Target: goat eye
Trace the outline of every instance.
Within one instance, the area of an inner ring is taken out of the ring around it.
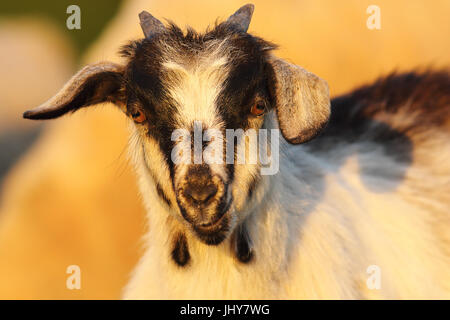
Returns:
[[[266,109],[264,103],[260,102],[258,102],[254,104],[251,109],[251,113],[256,116],[260,116],[264,114]]]
[[[144,113],[143,112],[138,110],[139,111],[137,111],[131,115],[133,119],[136,123],[141,123],[145,121],[146,119],[146,117]]]

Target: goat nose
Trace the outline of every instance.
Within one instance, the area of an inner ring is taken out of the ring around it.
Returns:
[[[215,184],[209,183],[211,184],[203,185],[192,185],[185,189],[185,194],[189,200],[195,203],[205,203],[209,201],[216,194],[218,190],[217,186]]]

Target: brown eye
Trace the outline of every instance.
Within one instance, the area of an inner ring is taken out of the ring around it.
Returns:
[[[258,102],[254,104],[251,109],[251,113],[256,116],[260,116],[264,114],[266,109],[265,106],[265,104],[261,102]]]
[[[146,119],[146,118],[145,114],[141,111],[140,112],[139,110],[132,114],[132,116],[133,120],[137,123],[141,123],[145,121]]]

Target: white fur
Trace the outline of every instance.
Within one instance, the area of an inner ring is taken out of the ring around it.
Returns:
[[[415,161],[407,168],[387,157],[377,145],[359,145],[342,143],[321,153],[311,153],[307,146],[291,146],[282,141],[283,153],[280,159],[280,172],[274,176],[264,176],[253,200],[238,215],[247,216],[246,221],[254,247],[255,259],[248,264],[241,263],[235,258],[229,238],[218,246],[207,246],[187,232],[187,237],[191,259],[190,264],[182,269],[170,259],[170,237],[176,222],[166,206],[158,197],[152,179],[139,156],[136,156],[140,187],[148,213],[149,222],[145,252],[124,292],[124,299],[327,299],[382,298],[450,298],[449,190],[450,165],[436,159],[425,158],[425,154],[440,155],[441,160],[450,158],[449,137],[444,133],[436,142],[416,146],[413,157]],[[370,275],[366,269],[371,265],[378,265],[381,271],[381,289],[369,289],[366,282]],[[239,175],[232,191],[239,195]],[[403,179],[396,179],[398,172],[405,172]],[[384,191],[372,190],[374,185],[383,187]],[[388,175],[378,175],[379,170],[388,171]],[[362,154],[354,154],[362,148],[366,151]],[[157,155],[152,161],[159,162]]]

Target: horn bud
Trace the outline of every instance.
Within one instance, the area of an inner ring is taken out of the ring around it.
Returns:
[[[252,4],[246,4],[239,9],[232,15],[228,18],[227,23],[228,23],[234,26],[239,30],[243,32],[247,32],[253,13],[254,9],[254,5]]]
[[[164,31],[165,29],[164,24],[146,11],[142,11],[139,15],[140,23],[142,29],[145,36],[145,38],[149,39],[151,37],[156,34]]]

